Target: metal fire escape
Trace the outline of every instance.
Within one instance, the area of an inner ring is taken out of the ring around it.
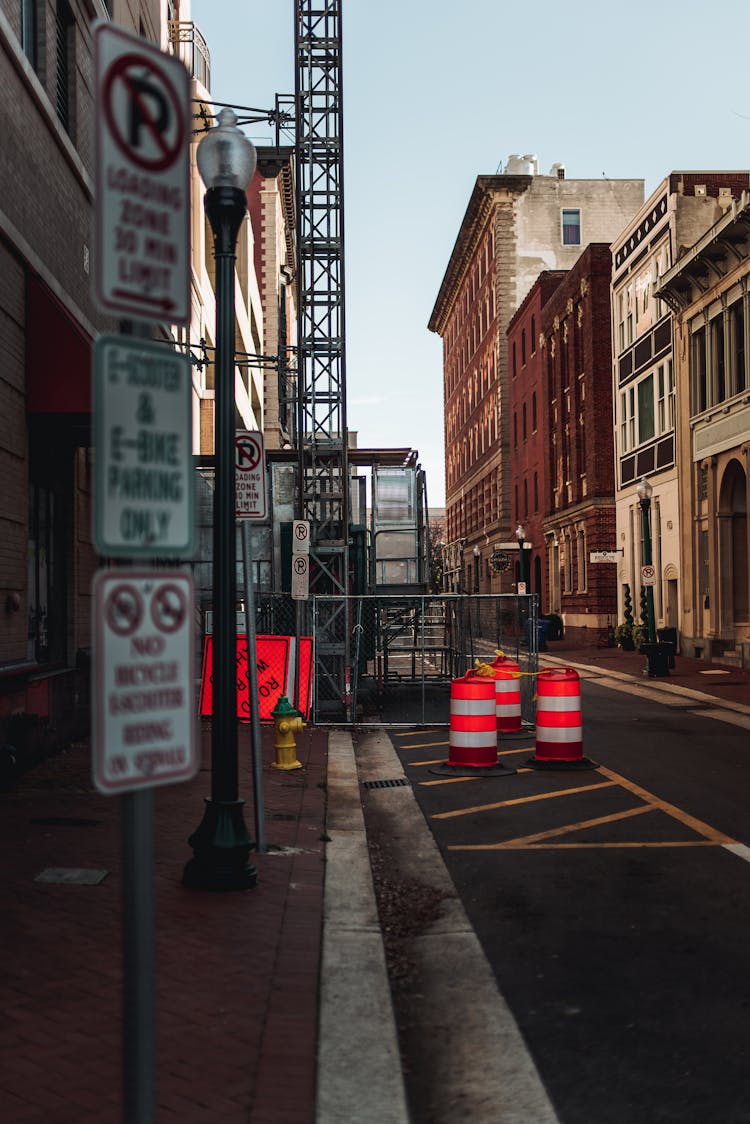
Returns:
[[[295,58],[296,62],[296,162],[298,182],[298,368],[299,516],[311,523],[310,596],[315,596],[316,662],[318,709],[350,717],[350,641],[349,612],[346,596],[349,590],[349,515],[345,359],[343,146],[341,0],[296,0]]]

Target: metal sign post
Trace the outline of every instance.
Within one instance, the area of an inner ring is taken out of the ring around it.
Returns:
[[[193,581],[189,573],[158,571],[114,570],[99,571],[94,580],[94,677],[93,766],[94,784],[104,794],[123,792],[123,1105],[126,1124],[154,1124],[154,1069],[155,1045],[154,988],[153,786],[192,778],[198,767],[193,704]]]
[[[246,637],[248,660],[248,686],[249,690],[253,780],[253,796],[256,848],[259,854],[265,852],[263,784],[262,775],[262,745],[260,723],[257,665],[257,646],[253,565],[250,540],[250,523],[246,520],[243,525],[242,537],[245,590]]]
[[[95,24],[95,94],[96,240],[94,297],[102,311],[124,317],[187,324],[190,318],[189,265],[190,241],[189,142],[192,125],[188,73],[182,61],[105,21]]]
[[[296,642],[295,647],[293,679],[294,684],[292,701],[296,709],[300,710],[300,661],[301,639],[303,632],[304,597],[296,597],[295,616]],[[298,556],[304,556],[308,565],[307,589],[309,593],[309,559],[311,532],[310,522],[306,520],[294,520],[292,536],[292,559],[293,569]],[[300,582],[298,577],[299,588],[304,591],[304,582]]]

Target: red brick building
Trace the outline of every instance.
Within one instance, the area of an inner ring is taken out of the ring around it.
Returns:
[[[524,551],[524,576],[528,592],[539,595],[540,612],[548,609],[546,552],[543,529],[543,516],[550,508],[546,473],[548,437],[543,424],[546,396],[545,352],[540,345],[542,338],[542,309],[565,277],[567,271],[546,271],[541,274],[510,323],[508,330],[508,403],[511,422],[511,519],[513,528],[523,527],[524,541],[531,546]],[[516,584],[520,578],[518,560],[514,575]]]
[[[546,447],[545,496],[542,524],[547,556],[548,598],[545,609],[562,615],[568,637],[606,639],[608,625],[616,624],[616,565],[611,562],[590,562],[591,552],[616,551],[615,524],[610,301],[611,256],[608,244],[590,244],[541,310],[541,324],[545,390],[541,424]]]

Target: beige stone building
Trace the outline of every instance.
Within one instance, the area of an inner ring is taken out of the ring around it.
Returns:
[[[748,185],[747,172],[675,171],[664,179],[612,245],[613,272],[612,291],[613,389],[615,438],[616,540],[610,548],[618,551],[618,617],[622,620],[626,595],[630,596],[636,623],[640,614],[643,554],[643,513],[635,490],[644,476],[654,488],[650,508],[650,533],[656,580],[654,587],[655,628],[682,631],[685,601],[679,482],[683,467],[677,436],[677,402],[684,398],[676,369],[672,313],[667,302],[659,297],[662,279],[711,225],[731,208],[733,199]]]
[[[658,294],[674,313],[675,367],[678,390],[676,423],[679,460],[678,498],[680,522],[680,622],[682,650],[689,655],[750,667],[750,545],[748,519],[750,498],[750,361],[748,356],[750,257],[747,236],[750,219],[750,192],[745,191],[739,199],[731,199],[720,217],[661,278]]]
[[[509,461],[508,368],[507,328],[512,317],[541,271],[570,269],[590,242],[611,242],[643,203],[643,180],[567,180],[564,165],[555,164],[548,175],[539,175],[536,156],[511,156],[502,175],[478,176],[428,324],[443,340],[443,374],[446,482],[446,567],[449,587],[482,592],[509,592],[512,585],[512,572],[494,573],[487,564],[493,550],[513,544]]]

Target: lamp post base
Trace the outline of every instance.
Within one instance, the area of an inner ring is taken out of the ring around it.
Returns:
[[[257,870],[248,861],[253,844],[245,826],[243,812],[244,801],[214,801],[206,799],[203,821],[188,839],[195,856],[186,864],[183,875],[183,884],[189,888],[216,891],[242,891],[254,888],[257,883]]]

